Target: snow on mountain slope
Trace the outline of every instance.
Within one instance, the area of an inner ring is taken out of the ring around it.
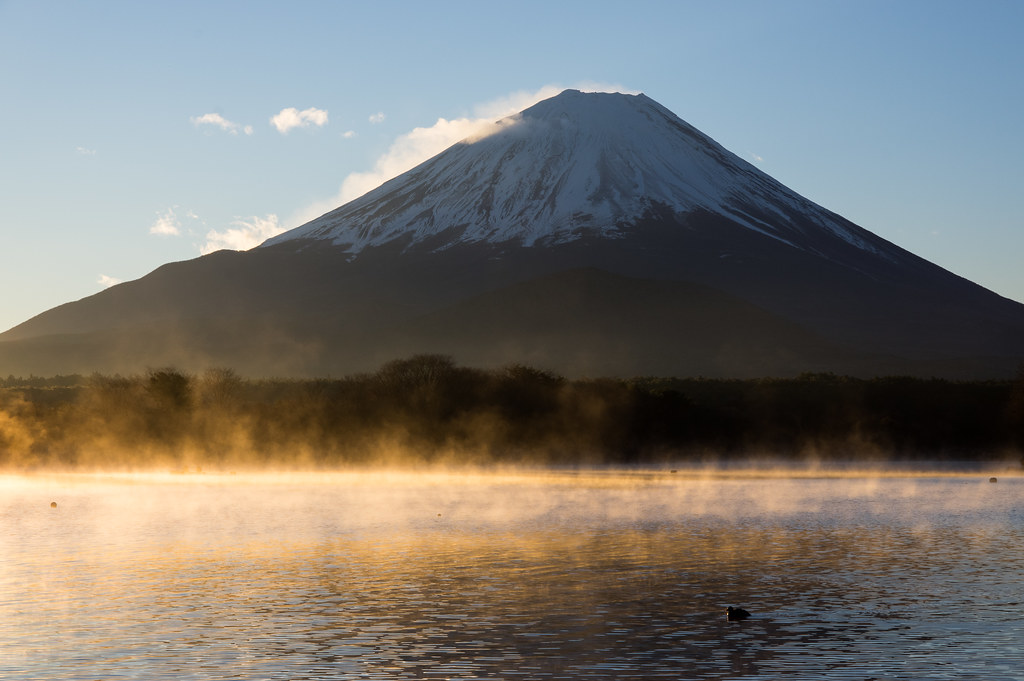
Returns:
[[[571,241],[587,234],[614,238],[624,235],[651,207],[667,207],[679,214],[705,209],[799,249],[817,250],[822,233],[890,260],[899,260],[899,249],[791,191],[724,148],[645,95],[567,91],[496,123],[488,134],[463,141],[370,192],[310,222],[263,243],[268,246],[299,239],[328,241],[352,253],[407,237],[413,245],[444,232],[445,240],[437,249],[459,242],[517,242],[527,246]],[[808,236],[808,226],[819,233]]]

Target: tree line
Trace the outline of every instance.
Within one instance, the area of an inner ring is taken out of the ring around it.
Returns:
[[[248,379],[222,368],[192,376],[169,367],[131,376],[10,377],[0,382],[0,468],[19,469],[50,467],[125,469],[148,467],[230,469],[249,466],[324,467],[419,461],[474,463],[631,464],[703,461],[734,457],[768,457],[869,460],[1018,459],[1024,447],[1024,371],[1014,380],[968,382],[904,377],[856,378],[826,374],[746,380],[695,378],[571,379],[520,364],[492,370],[460,367],[448,356],[420,355],[387,363],[374,372],[335,379]]]

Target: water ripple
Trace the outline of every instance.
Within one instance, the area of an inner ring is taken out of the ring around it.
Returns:
[[[584,485],[544,482],[505,485],[485,480],[459,486],[325,483],[219,485],[166,483],[7,487],[1,508],[0,677],[14,679],[653,679],[820,678],[841,679],[1010,678],[1024,676],[1024,606],[1017,592],[1024,575],[1024,535],[1018,501],[1024,486],[1011,479],[996,489],[960,479],[844,483],[824,480],[688,482]],[[755,615],[745,622],[727,622],[722,611],[729,604],[747,606]],[[723,496],[750,504],[727,512],[711,502]],[[57,512],[38,502],[57,491],[63,496]],[[764,496],[766,484],[786,502]]]

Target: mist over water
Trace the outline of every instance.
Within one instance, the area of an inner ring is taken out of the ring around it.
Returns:
[[[355,471],[330,473],[46,475],[0,477],[0,677],[64,679],[598,678],[1010,678],[1024,673],[1024,605],[1017,595],[1024,572],[1024,479],[1006,471],[990,472],[866,473],[681,470],[558,470],[538,469],[481,470]],[[743,623],[725,621],[726,605],[744,606],[754,615]]]

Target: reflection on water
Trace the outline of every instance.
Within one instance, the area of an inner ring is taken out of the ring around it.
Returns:
[[[476,476],[335,474],[283,477],[161,476],[0,478],[0,679],[647,679],[670,678],[992,679],[1024,676],[1024,605],[1019,594],[1024,577],[1024,479],[1001,476],[995,485],[986,476],[830,479],[750,477],[689,478],[665,474]],[[724,607],[741,604],[755,615],[745,622],[726,622]]]

